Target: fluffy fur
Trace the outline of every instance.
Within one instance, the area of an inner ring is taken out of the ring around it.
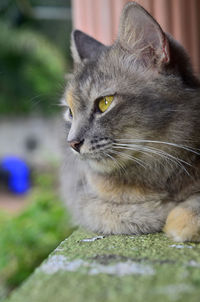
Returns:
[[[93,231],[106,234],[143,234],[161,231],[164,227],[165,232],[175,240],[182,241],[192,240],[200,241],[200,125],[199,115],[200,111],[200,83],[193,73],[189,59],[183,48],[171,37],[163,32],[158,23],[140,6],[134,2],[130,2],[125,6],[121,17],[118,37],[115,43],[108,47],[79,31],[73,31],[72,36],[72,52],[74,59],[74,73],[65,93],[67,108],[65,115],[68,143],[80,143],[80,153],[75,151],[68,145],[65,151],[66,163],[63,175],[63,184],[64,196],[76,222]],[[100,97],[114,95],[114,100],[108,109],[103,113],[98,112],[98,102]]]

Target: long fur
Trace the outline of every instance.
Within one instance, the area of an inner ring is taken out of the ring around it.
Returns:
[[[200,241],[200,204],[199,200],[200,184],[200,84],[192,69],[189,58],[183,48],[171,37],[164,33],[156,21],[138,4],[132,2],[125,6],[121,19],[118,38],[112,46],[104,46],[85,34],[78,32],[73,34],[72,50],[74,55],[75,67],[73,76],[66,90],[66,99],[67,107],[73,107],[73,117],[69,115],[69,108],[65,115],[68,140],[73,141],[83,142],[79,153],[72,150],[68,145],[65,151],[66,163],[62,178],[63,188],[63,194],[76,222],[96,232],[107,234],[140,234],[161,231],[167,220],[166,232],[176,240],[182,241],[193,240]],[[98,102],[101,97],[113,95],[114,99],[107,111],[103,113],[98,112]],[[190,227],[190,216],[199,227]],[[182,209],[184,209],[184,217],[189,216],[188,220],[184,218],[180,227]],[[185,232],[185,220],[190,231]],[[167,219],[171,211],[171,218]]]

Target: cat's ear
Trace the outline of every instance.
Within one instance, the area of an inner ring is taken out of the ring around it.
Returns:
[[[86,59],[92,61],[96,60],[100,54],[100,53],[106,49],[106,46],[96,40],[88,35],[78,30],[76,30],[72,32],[71,41],[71,49],[73,58],[75,63],[79,63],[84,60]]]
[[[121,47],[132,53],[138,54],[140,60],[147,64],[151,61],[159,65],[165,64],[170,61],[169,46],[167,38],[160,26],[153,18],[148,12],[135,2],[130,2],[125,6],[121,16],[119,29],[118,42],[120,43]]]

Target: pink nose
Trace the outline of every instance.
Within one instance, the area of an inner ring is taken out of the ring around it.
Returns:
[[[80,153],[80,149],[83,144],[84,140],[80,141],[72,140],[74,141],[69,141],[69,143],[72,149],[73,148],[76,152]]]

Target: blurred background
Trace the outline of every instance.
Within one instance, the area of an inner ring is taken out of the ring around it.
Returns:
[[[66,238],[73,230],[69,221],[69,216],[59,196],[59,168],[61,160],[61,152],[62,148],[60,120],[62,119],[59,104],[66,82],[65,76],[71,71],[71,62],[69,42],[72,25],[71,2],[67,0],[0,0],[0,7],[0,302],[14,289],[20,285],[60,242]]]
[[[64,148],[63,139],[64,133],[61,120],[62,116],[59,104],[69,75],[72,71],[72,61],[70,51],[70,34],[73,27],[82,30],[95,38],[108,45],[112,43],[116,37],[120,13],[127,0],[0,0],[0,7],[0,302],[14,289],[20,285],[54,248],[73,231],[69,216],[59,194],[59,174],[60,168],[63,164],[62,156]],[[169,32],[184,45],[191,57],[195,71],[198,75],[200,70],[200,20],[199,16],[200,8],[200,0],[138,0],[158,21],[165,31]]]

